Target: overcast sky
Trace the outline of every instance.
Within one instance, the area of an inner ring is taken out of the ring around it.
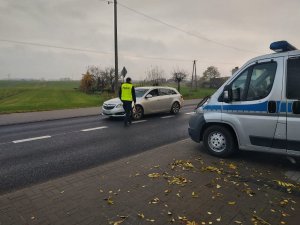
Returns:
[[[151,67],[158,66],[163,69],[168,78],[173,69],[178,68],[184,69],[190,73],[192,72],[192,60],[197,59],[197,74],[201,75],[208,66],[212,65],[217,67],[223,76],[231,75],[231,69],[244,63],[249,59],[259,55],[270,53],[269,46],[272,41],[285,40],[300,48],[300,0],[292,0],[203,0],[118,0],[118,27],[119,49],[119,70],[125,65],[129,75],[134,79],[143,79],[146,73]],[[103,68],[114,65],[113,10],[113,5],[101,0],[0,0],[0,79],[10,78],[59,79],[65,77],[79,80],[89,65],[97,65]],[[6,40],[85,50],[90,51],[76,51],[8,42]],[[148,15],[154,19],[146,17],[140,14]]]

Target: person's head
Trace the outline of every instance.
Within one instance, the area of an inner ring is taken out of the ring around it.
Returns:
[[[126,83],[131,83],[131,81],[132,81],[130,77],[127,77],[126,79]]]

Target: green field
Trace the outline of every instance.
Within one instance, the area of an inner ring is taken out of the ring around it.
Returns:
[[[86,107],[99,106],[107,99],[111,98],[111,95],[106,94],[100,95],[89,95],[81,92],[77,89],[79,86],[79,81],[0,81],[0,114],[16,112],[43,111],[47,110],[62,109]]]
[[[113,95],[105,93],[101,94],[95,94],[91,95],[83,93],[78,90],[79,85],[79,81],[10,81],[0,80],[0,114],[19,112],[42,111],[48,110],[90,107],[100,106],[104,101],[113,97]],[[185,86],[180,89],[184,99],[188,99],[201,98],[211,94],[216,90],[213,89],[204,89],[204,88],[193,90]]]

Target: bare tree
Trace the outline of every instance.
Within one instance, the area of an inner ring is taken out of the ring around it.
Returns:
[[[180,92],[180,83],[187,78],[188,74],[187,76],[188,73],[186,71],[178,69],[177,69],[173,71],[172,74],[172,79],[177,83],[178,87],[178,91]]]
[[[110,91],[114,92],[115,84],[115,69],[112,67],[106,67],[105,69],[101,71],[101,74],[105,81],[105,84],[109,87]],[[119,79],[119,76],[118,77]]]
[[[146,71],[147,77],[147,81],[148,81],[154,86],[159,86],[161,84],[166,82],[165,73],[162,69],[157,66],[153,67],[150,68],[150,69]]]
[[[101,73],[101,70],[99,66],[91,65],[93,66],[88,66],[88,68],[87,72],[92,75],[94,76],[95,82],[95,89],[98,91],[103,91],[105,87],[105,80]]]

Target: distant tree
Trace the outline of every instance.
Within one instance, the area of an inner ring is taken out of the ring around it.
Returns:
[[[217,78],[220,77],[220,73],[217,68],[218,67],[210,66],[209,66],[203,74],[203,79],[205,80],[209,80],[213,78]]]
[[[95,81],[95,77],[88,71],[84,74],[83,74],[80,85],[80,90],[84,91],[86,93],[92,93],[94,91],[94,87],[96,82]]]
[[[95,90],[99,91],[103,91],[106,85],[105,82],[105,78],[102,76],[100,67],[98,66],[91,65],[93,66],[88,66],[88,70],[86,70],[90,73],[89,74],[93,75],[95,80]]]
[[[183,70],[177,69],[172,72],[172,76],[173,80],[177,83],[178,87],[178,91],[180,92],[180,83],[186,79],[187,77],[187,72]]]
[[[115,69],[112,67],[106,67],[105,69],[101,71],[101,75],[105,81],[106,86],[110,89],[110,91],[114,92],[114,88],[115,88],[114,84],[115,80]],[[118,78],[119,80],[119,75]]]
[[[150,67],[152,68],[146,71],[147,76],[146,80],[152,84],[150,85],[157,86],[161,85],[161,84],[166,82],[165,72],[160,68],[157,66],[153,67]]]

